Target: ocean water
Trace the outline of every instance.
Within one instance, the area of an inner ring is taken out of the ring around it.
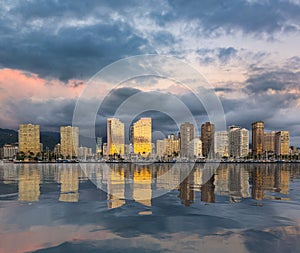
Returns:
[[[149,252],[300,252],[300,164],[223,164],[219,166],[198,164],[154,164],[150,165],[126,164],[0,164],[0,252]]]

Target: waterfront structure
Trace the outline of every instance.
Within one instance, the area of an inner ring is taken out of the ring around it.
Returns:
[[[167,155],[166,150],[167,144],[166,139],[162,139],[164,140],[157,140],[156,143],[156,155],[159,159],[162,158],[166,155]]]
[[[18,152],[19,148],[18,149],[18,145],[12,144],[5,144],[3,147],[3,157],[6,158],[12,158],[16,156]]]
[[[264,123],[263,121],[260,121],[252,123],[252,152],[254,156],[259,156],[263,154],[264,148]]]
[[[193,139],[192,142],[193,148],[193,152],[194,158],[198,158],[202,157],[202,142],[200,138],[201,137],[197,137]]]
[[[79,131],[78,127],[66,126],[61,126],[60,129],[60,141],[61,147],[60,145],[61,151],[61,155],[65,158],[71,158],[76,157],[78,156],[79,136]]]
[[[289,155],[290,140],[290,136],[289,131],[277,131],[275,135],[275,151],[276,155]]]
[[[166,154],[169,156],[177,156],[180,151],[180,148],[179,143],[180,145],[179,139],[173,134],[169,135],[168,136],[165,140],[166,142]]]
[[[228,157],[228,131],[216,131],[214,137],[214,151],[215,155],[217,158]]]
[[[61,154],[61,146],[59,142],[58,144],[56,144],[54,148],[54,152],[55,158],[60,158]]]
[[[108,150],[108,146],[107,143],[103,143],[103,156],[107,156],[109,154]]]
[[[229,129],[229,153],[230,157],[237,158],[244,158],[248,156],[249,150],[249,132],[247,129],[236,126],[231,126]]]
[[[86,160],[92,158],[93,156],[92,148],[86,147],[82,147],[82,146],[78,148],[78,158],[84,160]]]
[[[96,142],[96,154],[98,157],[102,155],[103,155],[103,151],[102,147],[103,145],[103,141],[102,137],[97,137]]]
[[[133,124],[133,140],[134,152],[135,154],[139,154],[145,157],[151,154],[152,148],[152,119],[147,117],[148,118],[144,117],[139,120]]]
[[[270,153],[274,153],[275,151],[275,138],[276,132],[274,131],[270,132],[265,132],[264,135],[264,151]]]
[[[107,153],[109,155],[124,155],[124,146],[125,142],[124,133],[124,123],[122,122],[117,118],[108,118],[107,121],[107,150],[108,148]]]
[[[36,155],[41,152],[40,145],[40,127],[39,125],[27,124],[20,124],[19,129],[18,137],[19,141],[19,150],[20,152],[24,152],[26,154],[31,152],[35,155]]]
[[[194,138],[195,134],[195,128],[193,124],[188,122],[184,122],[186,123],[181,124],[180,129],[180,154],[182,158],[192,158],[193,156],[193,148],[192,150],[191,142]]]
[[[202,155],[206,157],[210,156],[209,155],[209,154],[213,154],[214,146],[214,138],[215,128],[214,124],[210,123],[211,122],[207,122],[201,125],[201,132],[202,150]]]

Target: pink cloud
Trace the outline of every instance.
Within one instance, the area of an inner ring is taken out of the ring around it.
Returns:
[[[83,89],[86,85],[83,81],[79,80],[70,80],[68,83],[64,83],[58,80],[48,80],[40,78],[38,75],[32,73],[24,72],[19,70],[6,68],[0,70],[0,102],[3,102],[7,99],[15,99],[26,98],[34,100],[44,100],[61,97],[66,98],[74,98],[80,95]]]

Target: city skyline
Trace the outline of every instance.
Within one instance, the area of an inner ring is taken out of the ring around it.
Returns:
[[[113,158],[134,160],[142,158],[166,161],[171,161],[175,158],[188,159],[210,159],[214,158],[221,159],[263,159],[271,161],[277,158],[299,156],[300,149],[290,144],[290,134],[288,130],[284,130],[273,132],[264,132],[264,121],[252,122],[252,139],[254,142],[250,148],[250,134],[249,130],[235,125],[229,126],[227,131],[215,131],[215,126],[210,122],[206,122],[201,125],[201,136],[197,136],[195,131],[197,127],[189,122],[185,122],[180,125],[180,131],[178,135],[170,134],[166,138],[154,140],[152,138],[152,119],[143,117],[131,124],[129,137],[129,144],[125,142],[125,124],[118,118],[111,118],[107,119],[107,132],[108,138],[105,144],[102,137],[97,137],[95,145],[95,153],[92,147],[79,145],[79,128],[72,126],[60,126],[60,142],[56,144],[50,158],[49,148],[46,147],[46,159],[43,153],[43,143],[40,143],[40,126],[31,124],[20,124],[19,129],[18,148],[16,143],[9,143],[4,145],[0,150],[0,158],[34,159],[37,160],[58,158],[72,159],[79,158],[80,160],[99,159],[103,157],[111,159]]]

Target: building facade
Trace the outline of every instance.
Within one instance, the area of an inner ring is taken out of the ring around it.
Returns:
[[[275,151],[276,155],[289,155],[290,140],[290,136],[289,131],[277,131],[275,135]]]
[[[142,118],[133,124],[133,140],[134,152],[135,154],[139,154],[143,156],[147,156],[151,154],[152,148],[152,119],[150,118]]]
[[[248,156],[249,150],[249,132],[247,129],[236,126],[231,126],[229,129],[229,156],[233,158],[244,158]]]
[[[183,158],[192,158],[193,156],[193,149],[191,149],[191,141],[194,139],[195,135],[195,129],[194,125],[188,122],[184,122],[186,123],[181,124],[180,129],[180,156]]]
[[[264,152],[273,153],[275,152],[275,138],[276,132],[274,131],[270,132],[265,132],[264,135]]]
[[[207,122],[201,125],[201,133],[202,149],[202,153],[204,157],[208,157],[209,155],[213,155],[214,147],[214,138],[215,128],[214,124],[210,123],[211,122]]]
[[[228,131],[216,131],[214,137],[214,151],[215,155],[217,158],[228,157]]]
[[[258,156],[263,155],[264,151],[264,122],[260,121],[252,123],[252,151],[254,156]]]
[[[19,150],[20,152],[24,152],[26,154],[30,152],[31,152],[35,155],[36,155],[41,152],[40,145],[40,127],[39,125],[27,124],[20,124],[19,129]]]
[[[3,147],[3,157],[6,158],[12,158],[16,156],[19,150],[18,145],[12,144],[5,144]]]
[[[61,151],[61,155],[65,158],[71,158],[76,157],[78,156],[79,136],[79,131],[78,127],[66,126],[61,126],[60,129],[60,141],[61,147],[60,145]]]
[[[124,155],[124,146],[125,142],[124,131],[124,123],[119,120],[120,119],[114,118],[108,118],[107,121],[107,149],[108,155]]]

